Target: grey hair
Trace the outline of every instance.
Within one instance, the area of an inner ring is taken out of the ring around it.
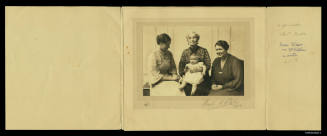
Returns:
[[[188,38],[191,34],[194,34],[198,41],[200,39],[200,35],[199,34],[195,32],[192,32],[186,35],[187,40]]]

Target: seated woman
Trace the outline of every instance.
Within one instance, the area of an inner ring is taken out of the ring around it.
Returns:
[[[200,37],[200,35],[195,32],[191,32],[193,33],[189,33],[186,37],[187,42],[189,47],[183,51],[179,62],[179,74],[180,76],[184,76],[186,74],[184,69],[189,62],[190,64],[190,56],[193,54],[199,57],[200,58],[199,61],[204,63],[203,64],[205,65],[206,69],[203,79],[204,81],[197,85],[195,92],[192,93],[192,85],[188,83],[186,85],[183,90],[184,90],[186,96],[206,96],[209,94],[210,88],[210,81],[209,72],[211,65],[211,61],[208,50],[198,45]]]
[[[222,40],[219,40],[215,45],[217,57],[214,61],[212,66],[211,75],[212,90],[210,91],[209,95],[213,96],[216,95],[244,95],[243,88],[244,90],[244,70],[243,61],[232,55],[227,52],[229,48],[229,46],[227,42]]]
[[[191,84],[192,86],[191,96],[192,94],[193,96],[196,90],[198,85],[204,81],[204,79],[203,78],[206,73],[206,67],[203,62],[199,62],[200,58],[194,54],[193,53],[190,57],[190,63],[186,64],[185,69],[185,74],[183,78],[182,79],[182,83],[179,88],[179,89],[183,90],[186,86],[187,84]]]
[[[157,44],[160,48],[156,50],[149,55],[148,65],[149,75],[149,82],[151,90],[150,93],[151,96],[158,95],[160,95],[164,93],[168,93],[170,92],[177,93],[181,92],[178,89],[178,83],[179,77],[177,74],[176,66],[172,53],[167,49],[170,47],[171,39],[168,34],[164,33],[159,35],[158,35],[156,39],[157,40]],[[155,89],[155,86],[160,86],[159,84],[163,81],[172,81],[174,82],[170,82],[162,83],[167,87],[173,88],[171,89],[167,89],[163,90],[167,92],[157,91],[161,89]],[[167,94],[170,95],[175,95],[173,94]]]

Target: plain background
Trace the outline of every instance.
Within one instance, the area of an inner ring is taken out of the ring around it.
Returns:
[[[120,101],[121,95],[121,41],[120,8],[104,7],[11,7],[6,6],[6,11],[6,124],[6,129],[11,130],[17,129],[30,130],[43,129],[52,130],[60,129],[62,130],[105,129],[121,129],[121,105]]]
[[[268,97],[267,101],[268,107],[267,111],[269,119],[267,127],[272,130],[321,130],[321,7],[275,7],[267,9],[268,24],[267,25],[269,31],[267,41],[267,57],[268,85],[267,83]],[[282,55],[285,55],[284,51],[281,51],[280,42],[287,43],[294,42],[303,43],[303,47],[306,51],[297,53],[298,56],[289,58],[283,58]],[[298,36],[291,36],[293,35],[283,36],[279,34],[283,32],[290,33],[306,33],[306,35]],[[281,29],[278,25],[286,25],[297,25],[297,27],[292,26]]]

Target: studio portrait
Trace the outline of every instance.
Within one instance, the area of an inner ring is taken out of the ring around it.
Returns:
[[[142,27],[143,61],[143,96],[243,96],[245,91],[244,88],[244,58],[247,46],[249,45],[249,35],[248,37],[249,25],[246,23],[224,23],[197,25],[192,24],[188,25],[176,24],[153,25],[145,25]]]

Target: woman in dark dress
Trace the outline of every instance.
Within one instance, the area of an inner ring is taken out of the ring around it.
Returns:
[[[227,52],[229,48],[228,42],[221,40],[215,44],[217,57],[214,61],[212,65],[211,76],[211,84],[212,82],[211,89],[212,89],[209,94],[209,95],[213,96],[218,95],[244,95],[243,91],[244,87],[244,66],[243,61],[232,55]]]
[[[207,49],[204,48],[198,45],[199,38],[200,38],[199,34],[192,32],[186,36],[187,41],[190,47],[184,50],[180,59],[179,66],[179,74],[180,76],[184,76],[185,75],[185,71],[184,71],[186,64],[188,64],[190,61],[190,56],[193,54],[197,56],[199,56],[200,62],[203,62],[206,67],[206,71],[204,77],[203,76],[204,81],[198,85],[198,86],[193,96],[207,96],[210,90],[210,83],[209,70],[211,66],[211,62],[209,54],[207,50]],[[185,95],[187,96],[191,96],[192,85],[191,84],[187,84],[184,88]]]

